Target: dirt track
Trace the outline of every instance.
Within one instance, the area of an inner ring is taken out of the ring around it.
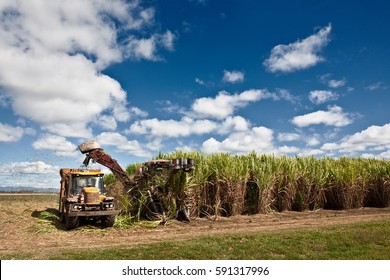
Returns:
[[[309,228],[319,228],[324,226],[349,224],[366,221],[390,221],[390,208],[364,208],[344,211],[322,210],[307,212],[290,212],[263,214],[247,216],[237,216],[228,218],[208,219],[195,219],[190,223],[184,223],[173,221],[167,225],[154,228],[141,227],[128,229],[111,228],[103,230],[95,227],[85,226],[72,231],[66,231],[63,227],[55,218],[50,220],[43,220],[39,218],[42,212],[49,212],[56,213],[56,196],[49,196],[33,199],[2,196],[0,200],[0,258],[7,259],[7,255],[19,252],[24,253],[31,253],[34,259],[46,259],[53,250],[61,248],[73,248],[118,247],[125,248],[140,244],[145,244],[170,240],[183,240],[201,236],[222,235],[231,233],[248,232],[280,231],[288,229]]]

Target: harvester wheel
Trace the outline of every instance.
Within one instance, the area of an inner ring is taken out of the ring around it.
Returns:
[[[186,222],[191,222],[190,216],[190,212],[189,209],[181,209],[183,210],[179,210],[177,213],[176,219],[179,221]]]
[[[103,227],[112,227],[115,223],[115,217],[117,216],[113,215],[108,215],[110,216],[102,216],[101,220]]]
[[[67,230],[70,230],[78,227],[79,225],[79,220],[77,216],[76,217],[72,217],[65,215],[65,225]]]

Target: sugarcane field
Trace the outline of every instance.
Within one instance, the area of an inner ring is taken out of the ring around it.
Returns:
[[[109,224],[95,212],[97,217],[84,214],[80,203],[65,197],[61,201],[59,193],[0,193],[0,218],[0,259],[63,259],[65,255],[58,253],[75,248],[79,250],[135,250],[144,246],[154,246],[168,242],[175,244],[205,238],[228,238],[234,235],[255,237],[262,234],[276,235],[298,231],[320,232],[329,228],[340,229],[351,227],[363,228],[376,223],[381,225],[380,235],[383,240],[374,244],[389,253],[390,221],[390,162],[386,160],[351,158],[279,157],[252,153],[245,155],[231,155],[226,153],[208,154],[197,152],[176,152],[168,154],[160,154],[149,163],[128,165],[125,170],[127,183],[123,184],[119,176],[112,174],[105,175],[103,180],[106,193],[103,200],[111,203],[110,197],[114,198],[116,213],[114,222]],[[109,161],[102,161],[102,156],[111,157],[99,147],[84,150],[88,157],[93,156],[107,166]],[[167,258],[212,258],[216,256],[200,255],[165,256]],[[66,220],[75,217],[74,210],[80,215],[76,225]],[[362,239],[365,234],[354,228],[355,238]],[[61,204],[73,205],[71,211],[65,206],[62,214]],[[110,259],[122,259],[121,254],[109,256]],[[221,254],[217,258],[226,259],[232,256]],[[271,255],[265,258],[285,258],[278,255]],[[92,153],[99,148],[99,158]],[[295,258],[312,258],[303,254]],[[87,202],[90,193],[86,192],[84,198]],[[173,166],[172,171],[162,166]],[[88,255],[80,258],[96,258]],[[83,176],[77,173],[77,178]],[[359,253],[354,257],[359,259]]]

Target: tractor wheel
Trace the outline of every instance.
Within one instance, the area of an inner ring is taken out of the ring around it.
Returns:
[[[62,203],[62,206],[60,210],[60,222],[63,223],[65,222],[65,207]]]
[[[67,230],[70,230],[78,227],[79,225],[79,221],[78,217],[73,217],[65,216],[65,225]]]
[[[102,216],[101,220],[103,227],[112,227],[115,223],[115,217],[117,216],[113,215],[108,215],[110,216]]]
[[[60,215],[60,222],[63,223],[65,222],[65,217],[64,213],[61,212]]]

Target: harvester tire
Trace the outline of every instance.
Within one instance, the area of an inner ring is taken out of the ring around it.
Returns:
[[[102,216],[101,220],[103,228],[104,227],[112,227],[115,223],[115,217],[117,216],[113,215],[108,215],[110,216]]]
[[[72,217],[65,215],[65,225],[67,230],[70,230],[78,227],[79,225],[79,219],[76,215],[76,217]]]
[[[184,222],[191,222],[189,209],[182,209],[184,210],[179,210],[177,213],[176,219],[179,221]]]

